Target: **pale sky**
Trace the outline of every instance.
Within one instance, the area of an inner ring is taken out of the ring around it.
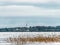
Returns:
[[[0,9],[0,13],[1,11],[0,15],[3,16],[47,16],[52,17],[50,16],[55,17],[57,17],[55,16],[59,17],[60,11],[60,9],[47,9],[38,7],[30,6],[1,6]]]
[[[0,16],[46,16],[59,17],[60,15],[60,0],[0,0]]]
[[[52,25],[52,26],[60,25],[60,20],[59,20],[60,19],[60,0],[0,0],[0,27],[14,27],[14,26],[23,26],[24,25],[25,26],[26,23],[28,23],[29,25]],[[10,17],[6,19],[6,17]],[[14,17],[11,19],[11,17]],[[20,17],[19,19],[18,17]],[[25,19],[26,17],[27,19]],[[13,26],[13,25],[15,25]],[[21,18],[22,17],[22,18]],[[28,17],[29,17],[29,18]],[[32,17],[32,18],[31,18]],[[39,18],[38,17],[39,17]],[[28,20],[27,19],[28,19]]]
[[[58,2],[56,3],[60,2],[60,0],[0,0],[0,2],[37,2],[35,3],[39,2],[41,3],[50,2]]]

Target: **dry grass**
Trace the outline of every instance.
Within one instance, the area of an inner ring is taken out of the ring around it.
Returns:
[[[8,42],[14,43],[14,42],[18,44],[16,45],[21,45],[22,43],[22,45],[28,42],[46,42],[44,43],[51,42],[60,42],[60,36],[52,37],[48,37],[39,36],[35,37],[32,37],[34,38],[30,37],[24,38],[24,37],[12,38],[8,38]]]

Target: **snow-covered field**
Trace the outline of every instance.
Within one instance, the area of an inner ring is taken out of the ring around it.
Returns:
[[[31,37],[42,35],[40,36],[47,36],[45,37],[50,36],[55,36],[60,35],[60,32],[0,32],[0,38],[4,38],[13,37],[19,37],[17,36],[26,37],[28,36]]]
[[[29,43],[25,45],[60,45],[60,43],[42,43],[36,42],[34,43]]]
[[[60,35],[60,32],[0,32],[0,45],[14,45],[10,43],[8,43],[1,39],[5,39],[10,37],[14,37],[18,38],[18,36],[23,37],[28,37],[26,36],[31,37],[33,37],[41,35],[42,37],[42,35],[46,37],[51,36],[55,36]],[[35,42],[31,43],[32,42],[24,44],[25,45],[60,45],[60,43],[59,42],[55,43],[57,42],[52,43],[54,42],[49,43],[48,41],[48,43],[40,42]]]
[[[60,43],[40,43],[36,42],[34,43],[28,43],[23,45],[60,45]],[[0,45],[12,45],[14,44],[8,43],[0,43]]]

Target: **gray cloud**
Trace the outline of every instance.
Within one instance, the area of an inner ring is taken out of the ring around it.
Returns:
[[[31,3],[26,2],[28,3],[24,2],[0,2],[0,6],[4,6],[15,5],[19,5],[17,6],[23,5],[32,6],[45,8],[49,8],[53,9],[51,8],[56,9],[60,9],[60,4],[56,3],[50,3],[52,2],[48,3],[33,3],[29,2]]]

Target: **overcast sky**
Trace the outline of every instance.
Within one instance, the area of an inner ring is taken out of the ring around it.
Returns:
[[[0,16],[47,16],[51,17],[51,16],[55,17],[59,17],[60,15],[60,0],[0,0]]]
[[[25,23],[31,24],[30,25],[52,25],[52,26],[60,25],[60,20],[59,20],[60,19],[60,0],[0,0],[0,27],[10,27],[14,25],[14,26],[22,26],[25,25]],[[17,18],[22,16],[22,18]],[[8,18],[6,19],[6,17],[10,17],[10,18]],[[11,17],[13,17],[12,20]],[[25,18],[27,18],[26,20]],[[16,16],[18,16],[16,17]],[[24,17],[26,17],[24,18]],[[20,24],[18,25],[18,24]],[[37,16],[37,17],[36,17]],[[28,18],[29,17],[29,18]],[[32,17],[32,18],[31,17]],[[38,18],[39,17],[39,18]],[[27,20],[28,19],[28,20]],[[22,25],[21,25],[22,24]]]

